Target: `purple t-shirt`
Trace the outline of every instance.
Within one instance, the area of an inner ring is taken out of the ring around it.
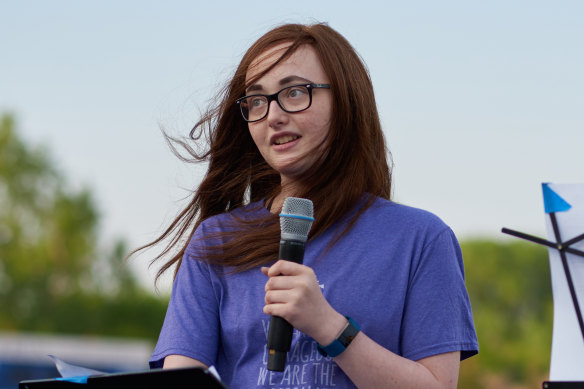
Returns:
[[[335,226],[306,244],[304,264],[314,269],[324,295],[333,308],[343,315],[350,316],[361,326],[361,330],[377,343],[395,353],[411,360],[416,360],[445,352],[460,351],[462,359],[477,354],[478,346],[468,295],[465,287],[463,263],[459,246],[451,229],[431,213],[378,198],[375,203],[363,213],[350,231],[326,253],[327,246],[337,230]],[[203,238],[212,233],[226,228],[233,219],[232,214],[226,213],[208,219],[200,225],[188,247],[174,283],[171,298],[159,339],[150,361],[151,367],[161,367],[165,356],[173,354],[184,355],[215,366],[228,388],[296,388],[300,389],[351,388],[356,387],[331,358],[318,354],[315,340],[295,329],[285,372],[268,372],[266,346],[270,317],[263,313],[265,277],[258,268],[235,274],[223,274],[229,271],[194,259],[203,245],[216,243]],[[241,216],[252,217],[269,212],[256,202],[234,212]]]

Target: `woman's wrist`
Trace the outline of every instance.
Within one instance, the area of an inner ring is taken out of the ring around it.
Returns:
[[[321,323],[313,338],[316,342],[322,345],[327,345],[334,341],[344,331],[348,324],[347,318],[335,311],[335,315]]]
[[[319,344],[317,348],[320,354],[324,356],[336,357],[343,353],[351,344],[360,331],[360,327],[352,318],[347,316],[348,324],[338,337],[333,341],[327,345],[323,345]]]

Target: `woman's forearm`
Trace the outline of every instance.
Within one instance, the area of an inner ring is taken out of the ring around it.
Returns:
[[[460,361],[460,351],[436,355],[417,361],[412,361],[397,355],[377,344],[364,333],[360,332],[345,351],[333,359],[358,388],[422,388],[426,389],[430,388],[449,389],[457,387],[458,376]]]

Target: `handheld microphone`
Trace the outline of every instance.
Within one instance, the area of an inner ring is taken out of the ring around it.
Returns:
[[[280,216],[281,236],[279,251],[279,258],[301,264],[303,260],[305,244],[313,221],[313,204],[311,200],[300,198],[286,197]],[[284,371],[287,353],[290,349],[293,331],[293,327],[283,318],[276,316],[271,316],[267,345],[268,351],[268,360],[267,369],[271,371]]]

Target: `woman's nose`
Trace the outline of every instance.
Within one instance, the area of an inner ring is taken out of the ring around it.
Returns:
[[[281,108],[277,101],[273,100],[270,104],[267,116],[268,124],[273,127],[280,125],[286,122],[289,114]]]

